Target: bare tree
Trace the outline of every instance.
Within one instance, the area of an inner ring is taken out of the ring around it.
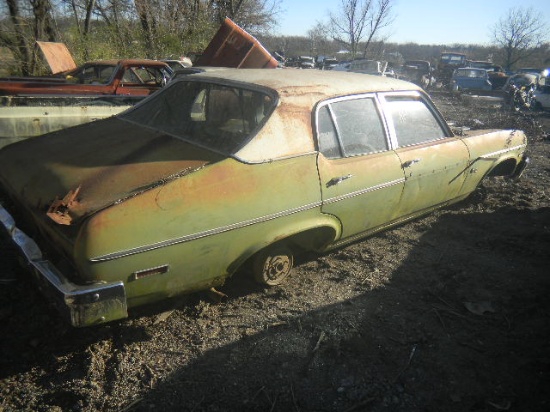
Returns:
[[[330,21],[329,25],[332,36],[335,40],[347,47],[352,57],[355,58],[358,52],[358,47],[360,42],[365,41],[364,54],[366,52],[370,44],[377,34],[392,23],[393,19],[391,12],[393,7],[392,0],[341,0],[340,9],[337,13],[330,13],[329,17]]]
[[[75,21],[77,30],[80,35],[86,36],[90,32],[91,26],[91,18],[96,6],[96,0],[62,0],[63,3],[67,3],[72,11]]]
[[[307,33],[308,38],[311,44],[311,51],[312,55],[318,54],[319,55],[324,55],[327,53],[328,45],[328,31],[327,26],[320,22],[317,22]]]
[[[158,38],[157,33],[157,26],[158,24],[156,16],[153,10],[157,4],[152,4],[147,0],[134,0],[139,20],[143,30],[148,59],[149,58],[153,58],[157,53],[155,39]]]
[[[223,22],[224,18],[229,17],[246,30],[258,32],[268,32],[274,25],[276,16],[279,12],[281,0],[210,0],[213,10],[219,23]]]
[[[281,0],[133,0],[138,18],[140,23],[145,44],[145,51],[148,57],[157,57],[163,55],[172,54],[179,43],[183,49],[199,51],[206,46],[221,23],[227,16],[246,30],[258,33],[268,31],[274,24]],[[185,43],[194,45],[185,48]]]
[[[76,29],[81,38],[83,45],[83,53],[85,60],[88,60],[90,53],[88,41],[88,36],[91,30],[91,23],[92,15],[96,7],[96,0],[62,0],[62,2],[67,3],[71,10],[74,18]]]
[[[18,63],[20,73],[23,75],[29,75],[34,74],[37,62],[37,52],[34,46],[36,40],[49,41],[56,41],[57,36],[53,16],[53,10],[50,0],[30,0],[26,1],[10,0],[6,0],[9,15],[9,19],[5,23],[11,23],[4,26],[0,35],[0,46],[4,46],[10,49]]]
[[[50,0],[30,0],[33,10],[34,18],[35,22],[34,33],[36,39],[50,41],[56,41],[57,37],[54,20],[53,19],[53,8]]]
[[[515,64],[531,55],[544,43],[547,30],[547,27],[541,13],[536,12],[534,9],[518,7],[510,9],[505,16],[498,21],[492,28],[491,34],[493,42],[501,48],[504,54],[504,65],[507,69],[511,69]]]
[[[28,43],[28,39],[25,32],[25,20],[22,15],[17,0],[6,0],[8,8],[11,24],[14,32],[10,33],[5,29],[0,32],[0,42],[11,50],[15,58],[19,63],[21,74],[26,75],[30,75],[30,65],[32,57],[31,49]]]

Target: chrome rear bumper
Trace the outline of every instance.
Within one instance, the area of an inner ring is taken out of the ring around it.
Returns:
[[[15,226],[15,221],[11,214],[0,204],[0,221],[15,245],[18,247],[26,263],[37,280],[41,290],[68,319],[73,326],[80,327],[90,326],[128,317],[126,295],[123,282],[101,283],[96,283],[84,285],[78,285],[70,281],[50,262],[44,259],[41,251],[35,241]]]

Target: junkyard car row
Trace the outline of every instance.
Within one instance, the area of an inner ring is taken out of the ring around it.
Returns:
[[[489,61],[469,61],[464,53],[442,52],[437,65],[433,66],[427,60],[407,60],[401,65],[390,65],[388,61],[383,61],[360,58],[349,61],[339,61],[325,56],[318,56],[317,67],[322,70],[331,70],[364,73],[396,78],[409,81],[427,90],[434,89],[447,90],[463,93],[477,93],[503,97],[505,101],[511,85],[516,82],[516,86],[521,87],[524,78],[529,76],[534,78],[533,87],[538,97],[534,99],[532,108],[539,109],[544,109],[549,107],[547,103],[549,70],[530,68],[520,69],[515,73],[505,72],[503,68]],[[290,58],[287,62],[290,67],[301,67]],[[324,61],[332,61],[330,65],[324,65]]]
[[[322,253],[469,196],[485,177],[496,175],[519,176],[526,164],[526,136],[519,130],[473,131],[456,137],[422,89],[410,83],[381,76],[314,70],[217,69],[174,78],[166,87],[120,115],[9,145],[0,151],[0,183],[3,193],[0,220],[28,263],[39,284],[75,326],[89,326],[126,317],[131,308],[179,294],[216,287],[241,268],[248,268],[258,282],[276,286],[290,274],[296,254],[307,249]]]

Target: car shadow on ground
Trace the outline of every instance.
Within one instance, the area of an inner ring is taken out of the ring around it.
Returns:
[[[541,410],[549,405],[545,392],[550,383],[549,364],[550,349],[548,345],[550,304],[547,298],[550,287],[547,271],[550,246],[550,208],[531,211],[504,209],[491,213],[443,214],[418,240],[385,287],[290,318],[221,348],[207,351],[160,382],[135,406],[135,410],[148,410],[156,406],[166,410],[370,410],[392,410],[485,411],[514,406],[513,410]],[[384,235],[397,242],[401,240],[395,230]]]

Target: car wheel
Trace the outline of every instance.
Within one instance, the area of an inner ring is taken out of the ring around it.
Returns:
[[[262,284],[272,286],[279,285],[289,276],[293,267],[294,259],[292,251],[287,246],[281,245],[278,245],[269,247],[259,252],[254,259],[252,268],[254,277],[256,281]]]

